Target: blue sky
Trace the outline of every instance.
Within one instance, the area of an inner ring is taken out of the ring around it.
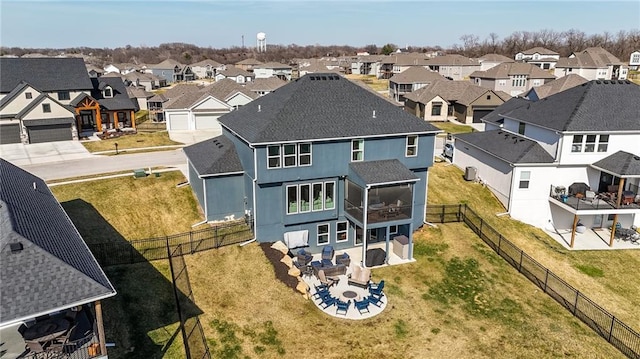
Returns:
[[[242,45],[242,35],[246,46],[255,46],[257,32],[266,32],[268,44],[327,45],[343,45],[360,46],[391,43],[399,45],[448,47],[460,42],[460,35],[474,34],[484,39],[493,31],[502,39],[515,31],[537,31],[544,29],[563,31],[573,28],[589,34],[636,29],[640,28],[640,1],[428,1],[370,1],[360,0],[338,1],[241,1],[149,1],[31,1],[0,0],[0,44],[4,46],[63,48],[81,46],[93,47],[152,46],[170,42],[182,42],[218,48]]]

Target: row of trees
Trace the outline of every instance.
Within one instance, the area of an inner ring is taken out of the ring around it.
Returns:
[[[269,45],[267,52],[257,53],[254,48],[231,47],[218,49],[210,47],[202,47],[185,43],[166,43],[155,47],[141,46],[134,47],[129,45],[113,49],[82,47],[62,49],[33,49],[13,47],[0,49],[2,55],[22,55],[35,52],[50,56],[62,54],[82,54],[87,61],[99,66],[114,63],[154,64],[170,58],[185,64],[189,64],[206,59],[211,59],[224,64],[234,63],[249,58],[255,58],[263,62],[272,61],[287,63],[296,58],[316,58],[324,56],[337,56],[354,55],[360,51],[366,51],[372,54],[388,54],[399,48],[394,44],[387,44],[381,47],[374,44],[358,47],[343,45],[324,46],[320,45]],[[601,46],[623,61],[627,61],[631,52],[640,49],[640,30],[620,31],[615,34],[607,33],[588,35],[581,31],[573,29],[561,32],[545,29],[535,32],[517,31],[501,40],[496,33],[492,33],[482,40],[476,34],[466,34],[460,37],[461,43],[446,49],[439,46],[427,47],[408,47],[409,51],[418,52],[443,51],[449,53],[456,53],[471,57],[478,57],[488,53],[498,53],[512,58],[517,52],[537,46],[541,46],[557,52],[563,57],[587,47]]]

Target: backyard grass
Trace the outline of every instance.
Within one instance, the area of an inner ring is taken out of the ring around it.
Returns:
[[[373,269],[373,280],[385,279],[389,305],[381,315],[362,321],[352,321],[326,316],[311,303],[276,279],[273,268],[257,244],[227,247],[185,256],[196,303],[193,311],[199,312],[213,358],[295,358],[322,354],[322,358],[438,358],[442,357],[491,358],[537,357],[619,358],[623,355],[521,275],[491,250],[466,226],[456,223],[422,228],[415,235],[414,264]],[[494,214],[505,211],[485,187],[464,181],[462,171],[452,166],[437,164],[430,171],[429,203],[468,203],[489,222],[531,255],[633,327],[638,328],[634,304],[639,295],[634,271],[629,269],[638,267],[638,251],[571,252],[564,250],[542,231]],[[185,179],[181,174],[171,172],[157,178],[120,178],[57,186],[52,189],[87,242],[120,241],[184,232],[202,218],[189,187],[175,188]],[[182,348],[167,260],[126,266],[107,267],[105,271],[118,292],[118,296],[103,301],[107,341],[116,343],[109,353],[115,358],[183,358]]]
[[[111,234],[103,230],[103,223],[95,223],[95,211],[121,236],[127,240],[142,239],[186,232],[192,230],[192,225],[203,220],[190,186],[178,188],[175,185],[187,181],[180,171],[163,173],[160,177],[150,176],[143,178],[123,177],[56,186],[50,188],[69,215],[87,242],[108,242],[112,240]]]
[[[179,145],[183,144],[170,139],[167,131],[157,131],[159,132],[143,133],[139,133],[131,135],[126,135],[116,138],[94,141],[85,141],[81,142],[89,152],[95,152],[115,150],[115,143],[119,144],[117,148],[121,151],[131,148],[154,147],[158,146]]]
[[[447,133],[467,133],[472,132],[474,131],[473,127],[466,125],[462,125],[449,122],[431,122],[431,124],[446,132]]]

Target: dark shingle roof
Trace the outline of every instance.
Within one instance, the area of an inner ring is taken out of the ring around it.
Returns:
[[[24,318],[29,318],[38,313],[44,313],[114,295],[115,291],[73,224],[43,180],[0,158],[0,293],[0,322],[6,323]],[[21,242],[24,250],[12,254],[9,243]]]
[[[280,88],[276,91],[266,95],[220,118],[221,124],[231,130],[250,143],[266,143],[288,141],[375,136],[395,134],[438,132],[438,129],[414,116],[407,113],[382,98],[335,74],[308,74]]]
[[[484,122],[499,124],[503,122],[504,118],[503,114],[520,107],[525,105],[529,103],[528,99],[518,97],[514,97],[503,103],[481,119]]]
[[[518,135],[500,130],[493,131],[477,132],[453,135],[456,139],[469,144],[482,150],[502,160],[512,164],[551,163],[555,160],[551,155],[540,146],[537,142]]]
[[[606,81],[594,80],[569,89],[504,114],[505,116],[523,122],[559,131],[640,131],[640,86],[629,81],[619,80]]]
[[[29,84],[23,81],[21,81],[15,88],[1,99],[0,100],[0,110],[2,109],[13,100],[16,96],[22,92],[25,88],[30,86]]]
[[[188,146],[183,149],[187,157],[194,167],[200,176],[215,175],[242,172],[243,168],[234,146],[232,142],[223,135],[210,139]]]
[[[415,181],[419,178],[409,169],[396,159],[392,159],[390,160],[367,161],[359,162],[353,162],[349,164],[350,168],[367,184],[372,185],[398,182]]]
[[[592,167],[596,168],[623,178],[634,178],[640,177],[640,156],[635,154],[630,153],[623,151],[619,151],[592,164]]]
[[[94,90],[92,90],[92,97],[98,101],[100,105],[108,110],[135,110],[135,105],[129,97],[121,77],[101,77],[99,78],[92,78],[91,80],[94,86]],[[104,98],[102,91],[107,86],[112,87],[113,98]]]
[[[79,58],[0,58],[0,93],[8,93],[16,87],[21,81],[25,81],[42,91],[47,92],[69,90],[89,90],[92,88],[90,78],[87,72],[83,59]]]

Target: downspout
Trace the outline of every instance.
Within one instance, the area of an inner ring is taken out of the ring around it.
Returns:
[[[366,256],[367,238],[368,234],[367,232],[368,210],[368,192],[371,186],[367,185],[365,187],[364,199],[363,218],[363,244],[362,263],[362,267],[366,269]]]
[[[253,228],[254,237],[253,238],[239,244],[241,247],[246,245],[257,241],[257,226],[255,225],[256,221],[256,202],[257,172],[257,156],[255,147],[249,144],[249,148],[251,148],[253,152],[254,156],[254,177],[256,177],[252,180],[253,186],[253,193],[252,200],[253,206],[252,210],[253,222],[254,223]]]

